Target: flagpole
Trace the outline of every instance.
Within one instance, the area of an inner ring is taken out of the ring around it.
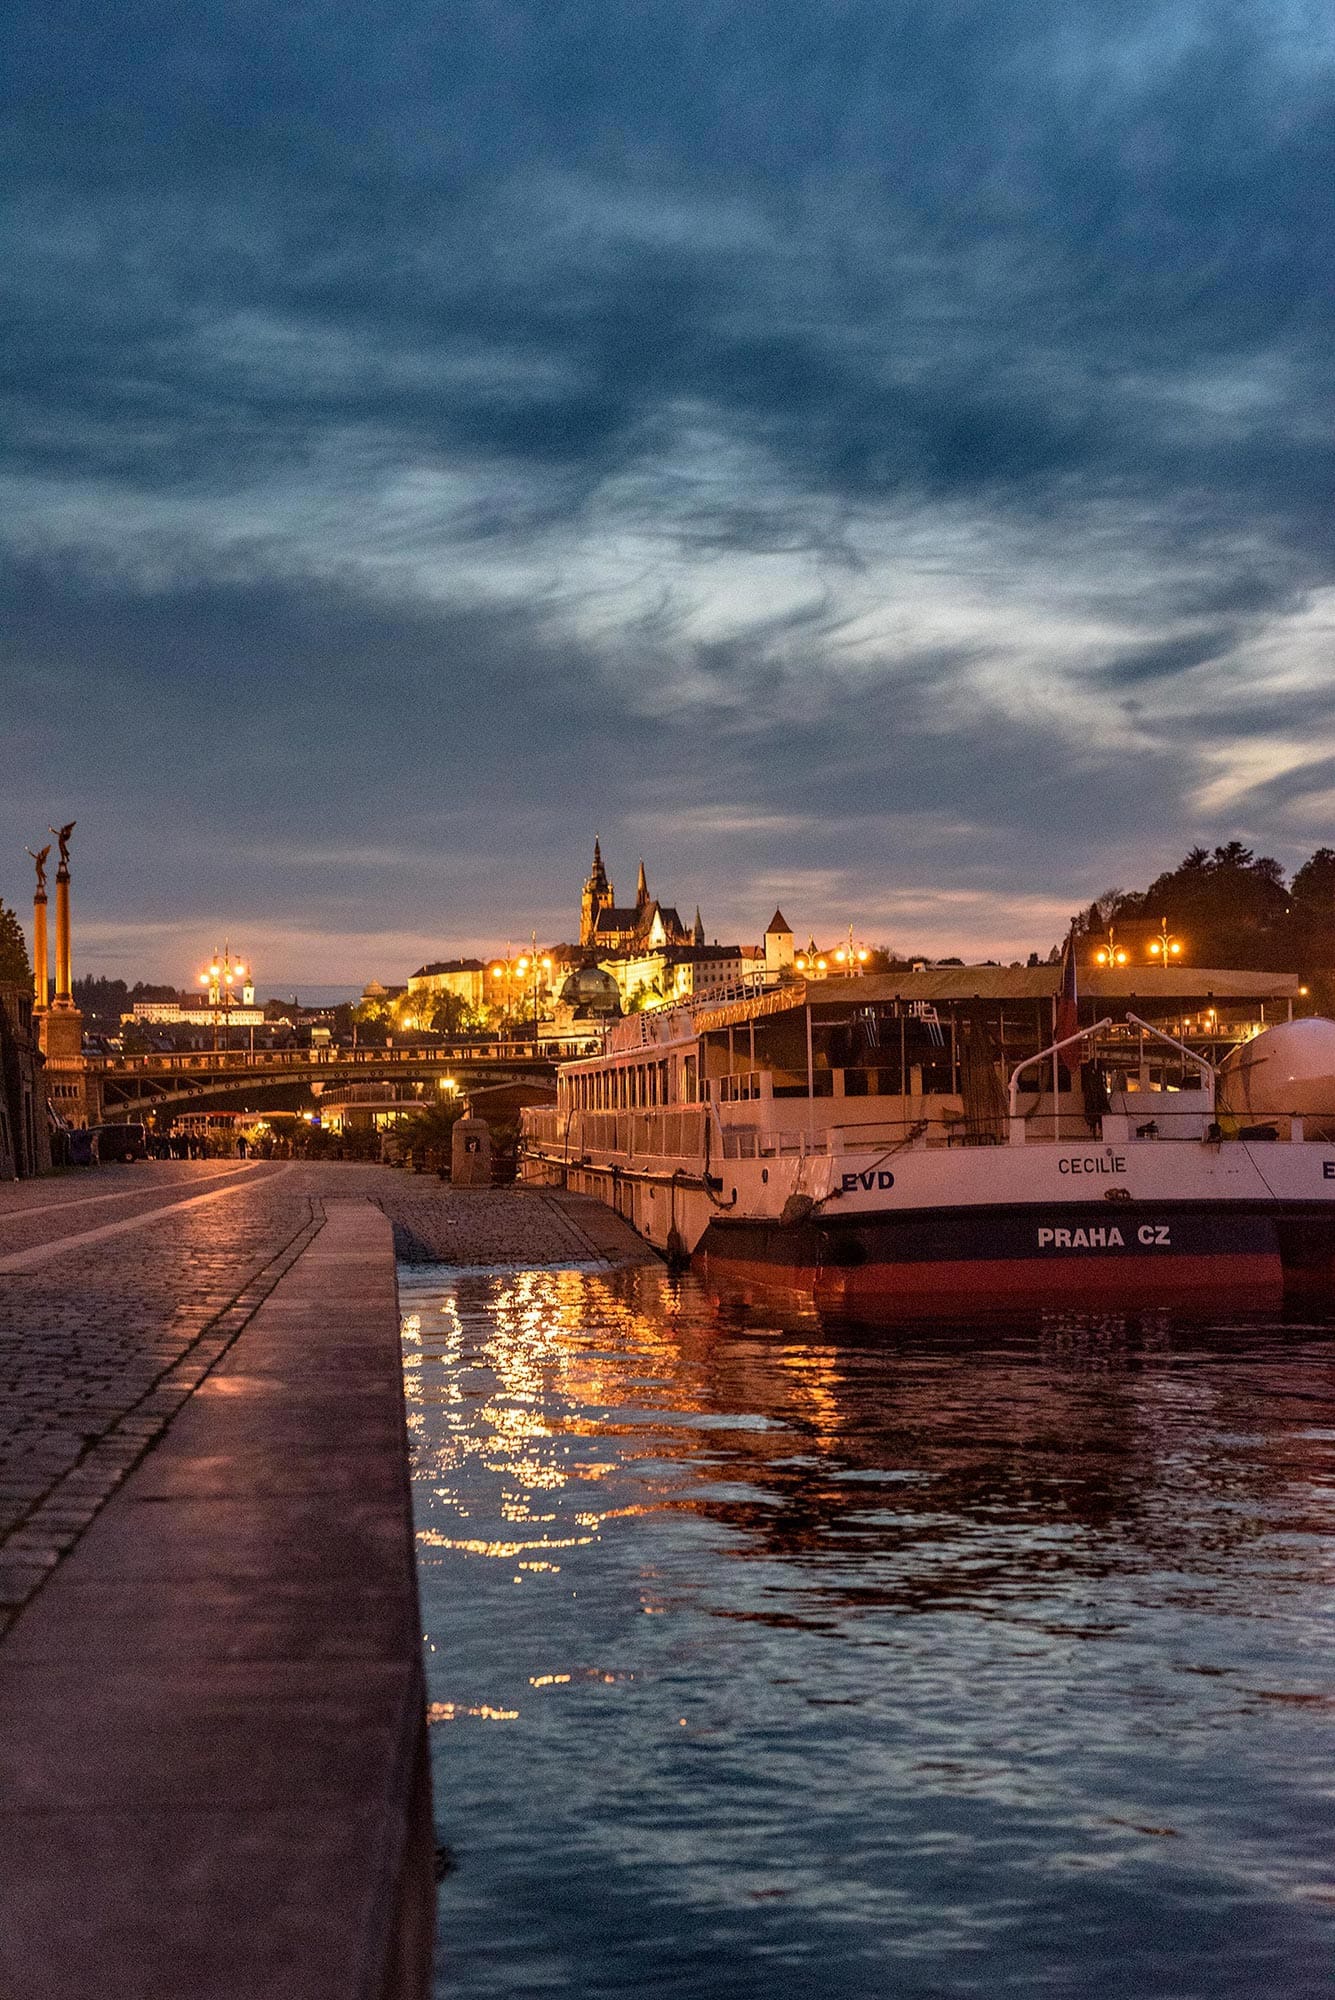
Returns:
[[[1076,975],[1075,945],[1076,923],[1072,918],[1061,960],[1061,975],[1058,994],[1054,1003],[1053,1024],[1053,1043],[1059,1043],[1078,1030],[1078,983]],[[1059,1060],[1055,1050],[1052,1059],[1053,1130],[1054,1144],[1060,1139]]]

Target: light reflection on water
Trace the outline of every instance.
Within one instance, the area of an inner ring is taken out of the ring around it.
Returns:
[[[452,1997],[809,1994],[827,2000],[896,1995],[1329,1996],[1335,1989],[1335,1789],[1330,1775],[1335,1559],[1335,1334],[1318,1324],[1191,1326],[1171,1314],[1075,1314],[984,1328],[839,1329],[802,1310],[728,1306],[656,1270],[469,1272],[416,1268],[400,1273],[439,1833],[458,1859],[442,1886],[438,1992]]]

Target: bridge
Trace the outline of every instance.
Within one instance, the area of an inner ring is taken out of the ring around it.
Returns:
[[[567,1051],[560,1045],[529,1042],[468,1043],[417,1048],[234,1050],[87,1058],[89,1089],[100,1097],[103,1118],[126,1117],[161,1108],[189,1105],[205,1098],[253,1098],[256,1092],[296,1086],[314,1087],[318,1095],[351,1083],[383,1081],[436,1083],[449,1076],[464,1090],[515,1079],[550,1080]]]

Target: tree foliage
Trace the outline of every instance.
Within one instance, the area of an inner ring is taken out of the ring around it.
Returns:
[[[476,1017],[461,996],[447,991],[437,996],[429,1016],[423,1024],[447,1037],[472,1032],[477,1026]]]
[[[405,1144],[415,1152],[436,1149],[448,1156],[451,1147],[453,1126],[463,1114],[463,1104],[456,1096],[451,1096],[425,1105],[404,1122],[401,1131]]]
[[[139,981],[130,987],[125,980],[86,976],[73,979],[71,989],[74,1000],[83,1013],[88,1024],[109,1032],[119,1027],[122,1015],[131,1012],[135,1001],[174,1001],[178,996],[176,987]]]
[[[1163,925],[1183,943],[1185,964],[1266,971],[1300,971],[1315,976],[1324,968],[1335,967],[1335,849],[1321,847],[1297,872],[1288,886],[1280,863],[1234,838],[1211,849],[1194,846],[1177,866],[1160,874],[1145,890],[1108,890],[1077,919],[1077,929],[1093,936],[1117,926],[1124,936],[1137,924],[1153,935]]]
[[[33,976],[24,931],[16,914],[0,899],[0,980],[17,984],[31,984]]]

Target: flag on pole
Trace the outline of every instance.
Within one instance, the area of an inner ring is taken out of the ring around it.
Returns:
[[[1054,1040],[1058,1044],[1077,1033],[1079,1025],[1075,941],[1075,927],[1072,923],[1064,947],[1061,962],[1061,977],[1058,991]],[[1078,1052],[1072,1052],[1071,1062],[1078,1063]]]

